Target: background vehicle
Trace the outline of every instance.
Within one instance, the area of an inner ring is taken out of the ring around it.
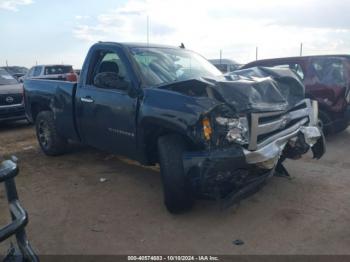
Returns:
[[[16,162],[12,160],[1,162],[0,167],[0,183],[4,183],[12,219],[12,222],[8,225],[4,227],[0,228],[0,243],[9,238],[15,235],[16,239],[16,244],[10,248],[7,255],[3,261],[6,262],[19,261],[35,262],[39,261],[30,244],[28,240],[26,235],[25,228],[28,223],[28,216],[26,211],[21,205],[19,201],[15,182],[15,178],[18,174],[19,171]]]
[[[281,170],[284,158],[296,158],[305,153],[312,147],[315,158],[320,158],[325,151],[322,136],[317,126],[317,105],[304,97],[304,86],[291,70],[261,70],[257,68],[240,72],[244,79],[237,75],[235,80],[228,80],[212,65],[198,54],[181,48],[142,44],[98,43],[91,48],[85,61],[78,83],[38,80],[28,80],[24,82],[26,111],[31,121],[36,123],[37,138],[44,153],[53,156],[62,154],[67,151],[68,140],[73,140],[107,151],[134,159],[145,165],[160,163],[164,192],[165,204],[170,212],[179,213],[191,208],[196,196],[235,201],[258,187],[270,176],[274,174],[276,166]],[[248,75],[264,76],[261,81],[256,81]],[[286,87],[291,95],[284,96]],[[272,76],[273,81],[265,76]]]
[[[14,121],[19,120],[26,119],[24,107],[23,94],[23,86],[4,69],[0,68],[0,122],[7,121]]]
[[[74,71],[79,77],[81,73],[81,69],[75,69]]]
[[[57,80],[68,81],[72,82],[76,82],[78,77],[76,73],[74,71],[72,66],[70,65],[39,65],[31,68],[25,76],[19,79],[21,83],[22,82],[27,79],[36,79]]]
[[[323,56],[292,57],[261,60],[251,62],[242,68],[249,68],[257,66],[278,67],[289,68],[296,72],[302,80],[306,89],[306,96],[319,102],[320,111],[319,116],[325,132],[327,134],[335,133],[343,130],[348,127],[350,120],[350,55],[327,55]]]
[[[234,71],[238,70],[241,66],[240,64],[233,60],[227,59],[210,59],[209,62],[210,62],[223,73],[233,72]]]
[[[7,66],[9,67],[4,67],[4,69],[16,79],[18,80],[21,77],[27,74],[28,70],[26,67],[14,66]]]

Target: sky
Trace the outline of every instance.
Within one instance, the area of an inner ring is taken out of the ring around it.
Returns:
[[[256,59],[256,47],[258,47],[258,59],[300,55],[300,43],[303,43],[303,55],[350,53],[350,0],[295,0],[291,1],[281,0],[207,0],[101,0],[97,1],[87,0],[62,0],[58,1],[36,0],[0,0],[0,65],[22,65],[28,67],[38,64],[71,64],[77,69],[81,67],[90,46],[99,41],[132,42],[147,42],[147,24],[149,24],[149,42],[177,46],[183,42],[187,48],[195,51],[208,58],[219,58],[221,49],[223,58],[233,59],[243,64]]]

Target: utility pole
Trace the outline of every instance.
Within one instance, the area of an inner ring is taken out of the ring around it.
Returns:
[[[220,66],[222,63],[222,50],[220,48]]]
[[[256,49],[256,60],[258,60],[258,51],[259,51],[257,46]]]
[[[8,67],[8,60],[6,60],[6,67]]]
[[[301,43],[300,46],[300,56],[304,55],[303,54],[303,43]]]
[[[149,16],[147,16],[147,44],[149,44]]]

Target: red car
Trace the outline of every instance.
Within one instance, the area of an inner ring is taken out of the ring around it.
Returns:
[[[249,63],[241,68],[244,69],[258,66],[269,67],[291,68],[301,78],[305,86],[306,96],[319,102],[319,113],[320,123],[323,127],[325,134],[329,134],[339,132],[347,128],[349,124],[350,120],[350,55],[326,55],[322,56],[314,56],[292,57],[260,60]]]

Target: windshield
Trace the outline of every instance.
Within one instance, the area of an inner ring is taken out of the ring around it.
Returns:
[[[0,69],[0,85],[10,85],[19,83],[17,81],[17,80],[10,75],[7,71],[1,68]]]
[[[15,66],[11,66],[9,67],[3,68],[12,75],[20,74],[25,75],[28,71],[28,69],[24,67]]]
[[[202,77],[216,77],[223,74],[204,58],[196,53],[182,49],[168,48],[145,48],[132,48],[131,52],[140,68],[143,79],[147,86],[154,86],[166,84],[178,81],[182,81]]]
[[[334,58],[331,58],[327,59],[315,59],[312,63],[312,69],[311,69],[318,81],[319,82],[328,85],[347,86],[347,80],[346,75],[347,69],[343,59]]]
[[[49,75],[66,74],[72,72],[73,72],[73,70],[72,66],[63,66],[57,65],[59,66],[49,66],[45,67],[45,75]]]

